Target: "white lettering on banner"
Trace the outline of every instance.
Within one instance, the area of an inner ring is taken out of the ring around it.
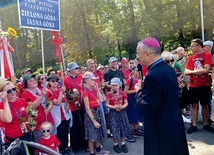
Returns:
[[[31,19],[27,19],[27,23],[28,25],[37,26],[42,26],[42,22],[38,20]]]
[[[55,24],[53,22],[43,21],[43,22],[39,20],[29,19],[27,19],[27,23],[28,25],[37,26],[41,26],[49,28],[55,28]]]
[[[48,22],[44,21],[43,24],[44,27],[52,28],[56,28],[55,27],[54,23],[50,22]]]
[[[32,3],[36,3],[36,0],[23,0],[26,2]]]
[[[59,2],[61,0],[16,0],[19,1],[18,5],[19,7],[20,25],[23,27],[35,28],[47,30],[60,30],[60,20],[59,11],[60,13]]]
[[[43,19],[43,14],[36,12],[29,11],[25,10],[21,10],[21,15],[24,16],[29,17],[33,18],[31,17],[39,19]]]
[[[53,7],[51,3],[50,3],[39,1],[39,5],[41,5],[47,7],[51,7],[52,8]]]
[[[45,14],[44,17],[45,20],[56,21],[56,20],[55,16],[47,14]]]
[[[58,3],[57,1],[47,0],[47,1],[55,4],[59,4]]]

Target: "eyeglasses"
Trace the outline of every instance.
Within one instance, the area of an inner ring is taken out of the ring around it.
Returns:
[[[46,76],[45,78],[41,78],[40,80],[48,79],[47,78]]]
[[[130,64],[135,64],[132,62],[130,62]]]
[[[60,80],[51,80],[51,82],[58,82]]]
[[[7,89],[7,94],[13,94],[11,93],[16,91],[16,87],[13,88],[8,90]]]
[[[48,133],[52,130],[49,129],[47,130],[42,130],[42,134],[43,133],[47,132]]]
[[[168,64],[169,63],[173,63],[174,61],[174,59],[170,60],[166,60],[164,61]]]
[[[75,68],[75,70],[78,70],[80,68]]]

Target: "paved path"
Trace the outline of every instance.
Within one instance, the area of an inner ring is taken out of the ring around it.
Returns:
[[[200,116],[199,114],[198,129],[200,129],[196,132],[190,135],[187,134],[187,138],[189,149],[190,155],[214,155],[214,133],[207,132],[207,131],[203,129],[202,120],[201,114]],[[120,153],[117,155],[143,155],[143,146],[144,140],[142,139],[137,139],[135,143],[132,143],[126,142],[129,152],[127,153]],[[101,142],[103,146],[104,149],[109,150],[111,155],[116,155],[118,154],[114,152],[113,147],[113,142],[111,138],[106,138]],[[89,155],[89,152],[82,151],[75,154],[76,155]],[[190,126],[190,124],[185,124],[186,131]],[[212,114],[212,118],[214,121],[214,113]],[[201,109],[198,110],[201,111]],[[214,125],[212,125],[213,126],[214,128]],[[213,110],[214,111],[214,107]]]

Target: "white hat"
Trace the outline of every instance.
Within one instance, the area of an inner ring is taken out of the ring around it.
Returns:
[[[213,41],[208,41],[210,40],[203,42],[203,46],[213,46]]]
[[[98,78],[96,77],[95,77],[93,73],[88,71],[86,71],[82,76],[82,78],[86,79],[90,79],[88,78],[96,80]]]
[[[100,64],[99,64],[97,68],[97,70],[101,69],[102,67],[104,70],[104,66]]]

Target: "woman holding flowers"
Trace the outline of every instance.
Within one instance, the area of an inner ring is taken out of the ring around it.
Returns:
[[[17,98],[16,89],[12,82],[7,80],[3,78],[0,78],[0,119],[3,123],[5,130],[5,144],[9,146],[11,142],[12,142],[17,138],[21,139],[22,140],[30,141],[31,139],[30,132],[28,132],[29,129],[27,123],[28,119],[28,115],[26,109],[28,107],[28,103],[23,99],[21,98]]]
[[[33,106],[33,108],[37,110],[38,111],[38,115],[36,118],[36,126],[33,132],[35,142],[39,142],[37,141],[42,137],[42,133],[40,131],[40,127],[43,122],[47,121],[53,124],[51,125],[55,125],[54,124],[53,118],[50,112],[52,108],[53,105],[52,102],[48,102],[48,100],[52,95],[51,93],[43,89],[42,91],[37,87],[38,85],[36,80],[35,75],[26,75],[23,80],[25,90],[22,94],[22,96],[29,104]]]

